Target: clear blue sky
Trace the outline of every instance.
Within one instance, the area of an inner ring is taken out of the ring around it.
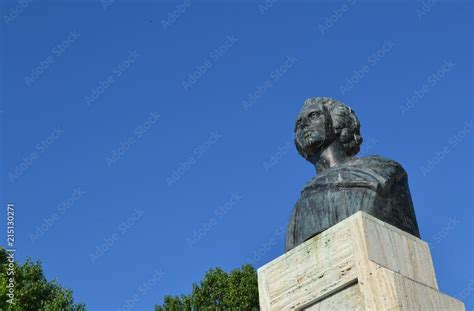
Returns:
[[[21,5],[13,1],[2,2],[1,41],[2,206],[9,200],[17,205],[17,257],[22,261],[29,256],[42,261],[47,278],[57,278],[62,284],[73,289],[76,300],[86,302],[90,310],[121,310],[135,294],[134,310],[150,310],[167,294],[187,293],[209,268],[218,266],[228,270],[251,261],[258,267],[282,254],[285,240],[280,228],[285,226],[303,185],[314,175],[314,169],[297,154],[292,142],[294,121],[304,99],[313,96],[331,96],[352,106],[361,121],[366,155],[377,154],[399,161],[409,173],[409,180],[422,238],[432,244],[432,254],[441,291],[465,300],[470,311],[474,308],[473,233],[473,152],[472,3],[457,1],[436,1],[423,7],[423,2],[325,1],[270,1],[218,3],[214,1],[169,2],[83,1],[48,2],[35,0]],[[1,209],[2,225],[5,221],[5,208]],[[97,246],[107,250],[100,255]]]

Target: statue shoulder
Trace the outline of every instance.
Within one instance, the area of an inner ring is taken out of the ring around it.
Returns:
[[[385,193],[390,190],[391,186],[395,183],[407,177],[407,173],[399,163],[395,161],[379,156],[370,156],[361,158],[355,158],[337,167],[330,169],[311,180],[302,191],[318,188],[334,187],[341,188],[351,188],[356,187],[369,188],[381,193]]]
[[[383,190],[385,192],[389,191],[393,184],[407,178],[407,173],[400,163],[390,159],[376,155],[357,159],[352,164],[352,165],[369,173],[375,179],[376,179]]]
[[[385,179],[394,179],[397,181],[407,176],[407,174],[401,164],[395,161],[378,155],[374,155],[356,159],[350,165],[357,167],[365,168],[369,169],[373,171]]]

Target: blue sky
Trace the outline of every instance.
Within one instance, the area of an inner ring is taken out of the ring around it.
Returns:
[[[218,3],[214,1],[149,2],[103,1],[50,1],[2,2],[1,43],[2,204],[15,202],[17,258],[41,259],[48,278],[57,278],[62,284],[73,289],[76,300],[86,302],[90,310],[125,310],[128,305],[137,310],[150,310],[167,294],[187,293],[209,268],[218,266],[228,270],[249,262],[258,267],[283,253],[285,226],[303,185],[314,175],[314,168],[299,157],[292,143],[294,120],[305,98],[316,96],[334,97],[353,107],[361,121],[365,155],[378,154],[399,161],[407,171],[422,238],[430,243],[440,290],[465,301],[469,310],[474,308],[473,233],[473,151],[472,4],[466,1],[403,2],[343,1],[270,1]],[[0,215],[5,220],[4,207]]]

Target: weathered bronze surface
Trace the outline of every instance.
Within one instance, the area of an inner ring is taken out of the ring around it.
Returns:
[[[356,158],[362,139],[360,132],[360,123],[352,109],[339,101],[329,98],[317,97],[306,100],[297,118],[295,128],[295,144],[300,155],[316,166],[317,175],[305,185],[291,215],[288,227],[286,243],[286,252],[310,238],[325,230],[358,211],[364,211],[407,232],[419,237],[419,231],[408,185],[407,174],[399,163],[379,156]]]

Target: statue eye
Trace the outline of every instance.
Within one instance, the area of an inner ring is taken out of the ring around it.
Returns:
[[[310,113],[309,116],[311,118],[315,118],[320,116],[320,113],[316,111],[314,111]]]

